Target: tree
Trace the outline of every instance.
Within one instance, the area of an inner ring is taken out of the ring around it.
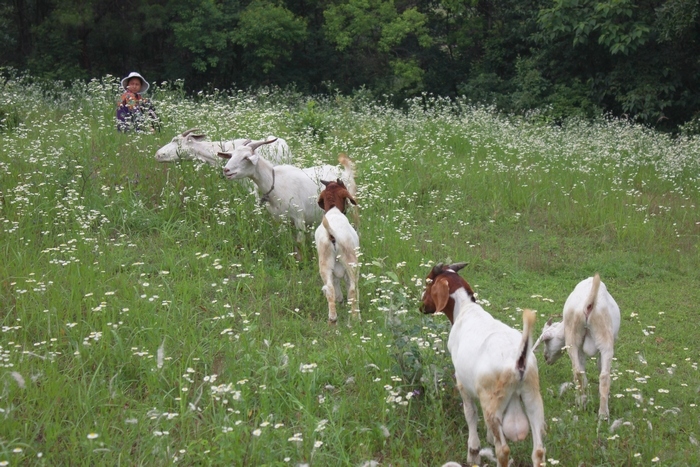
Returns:
[[[430,46],[432,42],[427,26],[427,17],[415,7],[398,8],[392,0],[350,0],[330,5],[324,12],[326,38],[349,59],[349,66],[346,70],[348,79],[358,85],[369,84],[381,92],[414,93],[423,89],[423,79],[424,71],[417,57],[420,49]]]
[[[302,18],[297,17],[289,10],[283,6],[274,4],[266,0],[255,0],[241,12],[238,26],[232,33],[232,41],[242,47],[244,51],[244,56],[251,69],[262,71],[257,76],[269,74],[277,67],[291,59],[292,55],[292,47],[305,41],[307,37],[306,21]],[[261,82],[253,78],[252,82]]]

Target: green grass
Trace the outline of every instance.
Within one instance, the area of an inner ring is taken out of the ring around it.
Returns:
[[[597,431],[597,374],[589,361],[589,406],[576,409],[573,390],[559,391],[573,377],[566,357],[550,367],[540,358],[540,378],[548,427],[545,443],[549,465],[698,465],[700,461],[700,381],[697,336],[700,296],[699,141],[672,138],[619,121],[572,122],[556,128],[434,98],[426,109],[413,101],[404,112],[352,98],[309,98],[278,90],[216,94],[183,99],[176,83],[153,88],[164,127],[161,134],[118,135],[112,123],[118,80],[110,76],[82,88],[47,90],[21,77],[3,82],[0,109],[17,109],[12,125],[0,127],[0,464],[17,465],[369,465],[440,465],[449,460],[465,462],[467,430],[446,347],[449,324],[444,316],[422,316],[418,310],[423,281],[431,265],[440,261],[468,261],[462,275],[475,289],[484,308],[506,323],[521,329],[521,308],[538,310],[537,332],[549,316],[560,314],[565,299],[578,282],[598,271],[623,311],[610,399],[611,421],[620,420],[613,432],[606,423]],[[292,227],[275,224],[242,184],[225,180],[217,168],[186,162],[161,166],[152,155],[177,133],[197,125],[213,140],[278,134],[288,141],[300,166],[334,162],[341,150],[356,160],[362,257],[360,299],[363,321],[349,327],[345,304],[337,326],[329,326],[310,231],[301,262],[295,259]],[[516,465],[527,465],[532,447],[529,440],[510,444]]]

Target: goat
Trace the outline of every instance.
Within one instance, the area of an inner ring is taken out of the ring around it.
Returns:
[[[354,195],[356,188],[354,177],[354,164],[344,153],[337,158],[345,170],[339,170],[336,166],[325,165],[301,169],[291,165],[282,165],[274,166],[255,150],[261,145],[273,143],[275,139],[259,142],[252,142],[236,148],[231,152],[219,152],[218,156],[228,160],[223,169],[224,176],[230,180],[249,178],[255,183],[262,204],[266,204],[267,210],[277,219],[290,218],[297,230],[296,242],[303,243],[306,225],[314,225],[321,221],[322,213],[316,206],[316,199],[320,192],[322,179],[341,178],[347,183],[349,193]]]
[[[544,356],[547,363],[552,364],[562,356],[565,347],[571,359],[577,391],[576,403],[580,406],[585,406],[587,379],[585,373],[586,356],[594,356],[600,354],[598,361],[600,402],[599,407],[599,420],[607,420],[609,416],[608,400],[611,380],[610,375],[614,350],[614,344],[620,328],[620,309],[597,273],[595,275],[580,282],[566,300],[563,312],[563,322],[553,322],[551,318],[546,324],[541,335],[535,344],[535,350],[542,342],[544,346]]]
[[[251,143],[251,139],[237,139],[225,141],[207,141],[205,134],[199,133],[199,129],[193,128],[185,131],[181,134],[175,136],[170,142],[159,149],[154,156],[156,160],[163,163],[181,160],[197,160],[217,167],[222,160],[216,156],[218,152],[228,152],[233,151],[238,147]],[[276,138],[275,144],[265,145],[259,148],[261,154],[269,160],[273,165],[289,164],[293,161],[291,151],[286,141],[281,138]],[[268,140],[275,137],[270,136]]]
[[[499,467],[508,467],[510,451],[506,440],[519,441],[528,435],[528,420],[533,440],[532,461],[534,466],[538,467],[544,463],[545,449],[542,441],[545,428],[544,408],[540,392],[539,378],[536,357],[531,351],[532,330],[535,319],[534,311],[523,310],[523,333],[518,331],[495,319],[477,303],[471,286],[456,273],[467,264],[458,263],[447,266],[440,263],[433,267],[427,278],[420,308],[425,315],[443,311],[452,324],[447,345],[453,361],[457,386],[462,398],[465,417],[468,425],[468,464],[480,464],[480,443],[477,430],[478,416],[475,400],[480,401],[487,432],[487,440],[494,444]]]
[[[328,302],[328,322],[333,325],[337,322],[336,303],[343,301],[343,294],[340,285],[340,280],[344,278],[347,288],[347,296],[350,307],[351,316],[359,320],[360,318],[358,293],[357,289],[359,266],[358,260],[359,246],[359,236],[344,214],[347,200],[357,206],[356,201],[346,188],[342,180],[338,179],[334,182],[320,180],[326,187],[319,195],[318,204],[324,211],[322,222],[315,231],[315,241],[318,254],[319,273],[324,284],[322,290]]]
[[[329,211],[333,207],[337,207],[341,213],[345,214],[347,200],[357,207],[357,202],[350,193],[342,179],[338,178],[334,181],[319,180],[326,187],[319,196],[317,203],[321,209],[325,212]]]

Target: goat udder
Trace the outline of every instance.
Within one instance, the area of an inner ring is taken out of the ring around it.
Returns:
[[[504,434],[508,440],[515,441],[520,441],[526,438],[529,432],[529,423],[526,415],[523,410],[519,396],[513,396],[510,401],[505,411],[503,418],[502,426]]]

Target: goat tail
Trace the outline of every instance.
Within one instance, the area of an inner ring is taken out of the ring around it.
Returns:
[[[519,350],[520,350],[517,362],[517,369],[522,376],[526,369],[526,365],[529,354],[532,349],[532,337],[534,325],[536,318],[535,312],[529,309],[523,309],[523,324],[522,339]]]
[[[333,235],[331,229],[331,227],[325,215],[325,213],[322,218],[322,224],[325,229],[329,235],[330,236],[332,237]]]
[[[593,311],[595,309],[597,300],[599,287],[601,282],[600,277],[598,273],[596,273],[593,278],[592,283],[591,290],[587,299],[586,298],[584,313],[586,320],[588,320],[590,315]]]
[[[355,197],[357,189],[355,181],[355,165],[353,161],[348,157],[346,153],[340,153],[338,156],[338,160],[340,164],[344,167],[345,171],[343,178],[344,178],[346,183],[346,187],[351,196]]]

